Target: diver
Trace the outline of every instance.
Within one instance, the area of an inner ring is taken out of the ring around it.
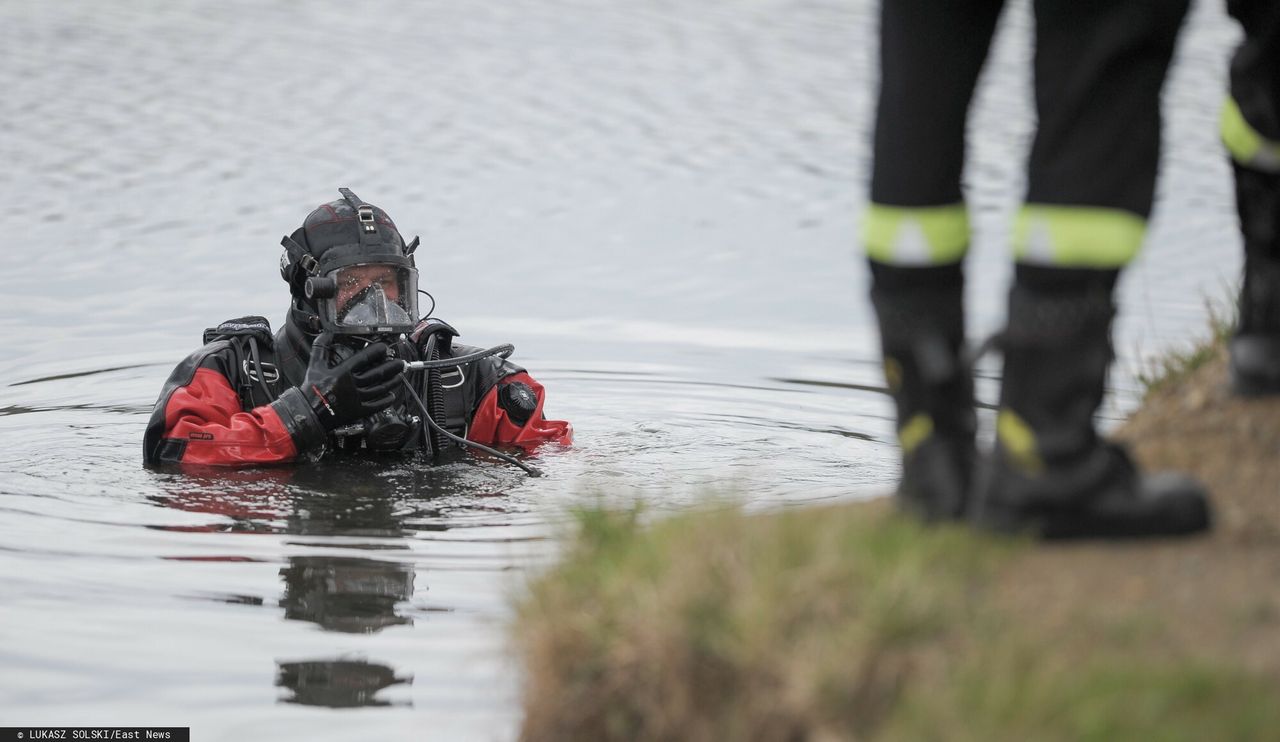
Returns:
[[[418,317],[418,290],[414,252],[420,242],[416,237],[407,245],[386,212],[342,188],[342,198],[316,208],[293,234],[283,238],[279,272],[290,288],[291,303],[282,329],[273,334],[266,318],[253,316],[230,320],[204,332],[204,345],[174,368],[160,394],[144,434],[144,463],[243,466],[318,459],[321,455],[414,453],[438,454],[455,444],[481,448],[535,474],[537,470],[488,446],[531,448],[546,442],[572,443],[572,427],[568,422],[544,418],[544,387],[508,359],[510,344],[484,350],[453,342],[460,334],[444,320]]]

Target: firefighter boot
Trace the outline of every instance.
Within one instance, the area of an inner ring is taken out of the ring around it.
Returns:
[[[971,516],[978,526],[1002,532],[1028,532],[1042,538],[1119,538],[1187,534],[1205,530],[1209,524],[1207,493],[1188,477],[1169,473],[1150,476],[1139,473],[1122,446],[1099,438],[1092,419],[1104,396],[1106,373],[1112,358],[1110,328],[1114,311],[1111,296],[1117,271],[1019,267],[1017,282],[1009,295],[1009,324],[1000,343],[1004,352],[1004,368],[994,452],[983,468]]]
[[[1265,173],[1233,163],[1236,181],[1237,203],[1245,246],[1245,269],[1239,304],[1239,326],[1229,345],[1231,381],[1235,393],[1248,396],[1280,393],[1280,174]]]
[[[963,302],[963,276],[960,265],[904,268],[872,262],[872,301],[879,323],[886,381],[896,406],[898,435],[902,453],[902,478],[896,494],[899,507],[928,522],[962,517],[966,509],[975,455],[972,375],[962,356],[964,341]]]

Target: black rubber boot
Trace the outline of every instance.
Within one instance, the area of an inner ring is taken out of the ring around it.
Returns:
[[[872,262],[873,286],[871,296],[879,322],[886,380],[896,405],[898,434],[902,450],[903,474],[897,492],[897,503],[901,508],[927,521],[955,519],[966,513],[975,457],[972,375],[964,360],[963,275],[959,265],[917,268],[900,268]]]
[[[1237,203],[1245,246],[1245,268],[1239,304],[1239,323],[1236,333],[1229,343],[1230,367],[1233,390],[1242,395],[1280,394],[1280,174],[1263,173],[1233,163],[1236,181]]]
[[[1042,538],[1124,538],[1198,533],[1209,526],[1207,492],[1193,480],[1177,474],[1141,475],[1122,446],[1099,438],[1092,419],[1104,396],[1106,374],[1112,358],[1110,330],[1114,310],[1111,297],[1117,272],[1019,267],[1017,282],[1010,294],[1008,327],[1000,343],[1004,351],[1004,369],[995,449],[985,465],[975,495],[972,516],[977,525],[1001,532],[1027,532]]]

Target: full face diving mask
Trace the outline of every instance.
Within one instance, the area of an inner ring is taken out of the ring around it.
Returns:
[[[321,276],[308,279],[305,285],[306,296],[316,304],[321,325],[326,329],[339,334],[391,335],[410,332],[417,321],[417,273],[415,268],[388,257],[380,257],[374,260],[333,267]]]
[[[282,241],[285,251],[281,261],[282,276],[293,282],[305,277],[303,292],[315,307],[317,319],[322,328],[339,335],[382,336],[400,335],[412,331],[418,319],[417,300],[417,271],[412,257],[419,239],[405,245],[385,215],[380,223],[374,208],[346,188],[340,188],[345,203],[335,202],[313,212],[303,229],[310,229],[310,222],[316,214],[321,214],[320,228],[333,229],[329,225],[340,224],[337,241],[329,232],[329,243],[318,258],[302,248],[293,238],[285,237]],[[355,212],[353,220],[329,220],[330,216],[346,206]]]

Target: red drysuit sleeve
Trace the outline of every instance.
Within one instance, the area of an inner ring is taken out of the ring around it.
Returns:
[[[282,462],[294,459],[298,453],[293,440],[277,413],[268,406],[258,407],[248,412],[242,411],[239,397],[223,375],[211,369],[197,368],[190,383],[173,391],[165,408],[165,438],[186,441],[180,462],[186,464],[235,466]]]
[[[543,418],[544,387],[525,372],[520,372],[504,378],[491,388],[478,405],[467,434],[468,439],[486,445],[515,445],[528,451],[548,441],[570,446],[573,439],[573,431],[570,422],[558,420],[547,420]],[[498,402],[498,392],[501,387],[512,382],[522,382],[532,389],[537,398],[536,408],[524,425],[518,425],[508,418],[507,413]]]

